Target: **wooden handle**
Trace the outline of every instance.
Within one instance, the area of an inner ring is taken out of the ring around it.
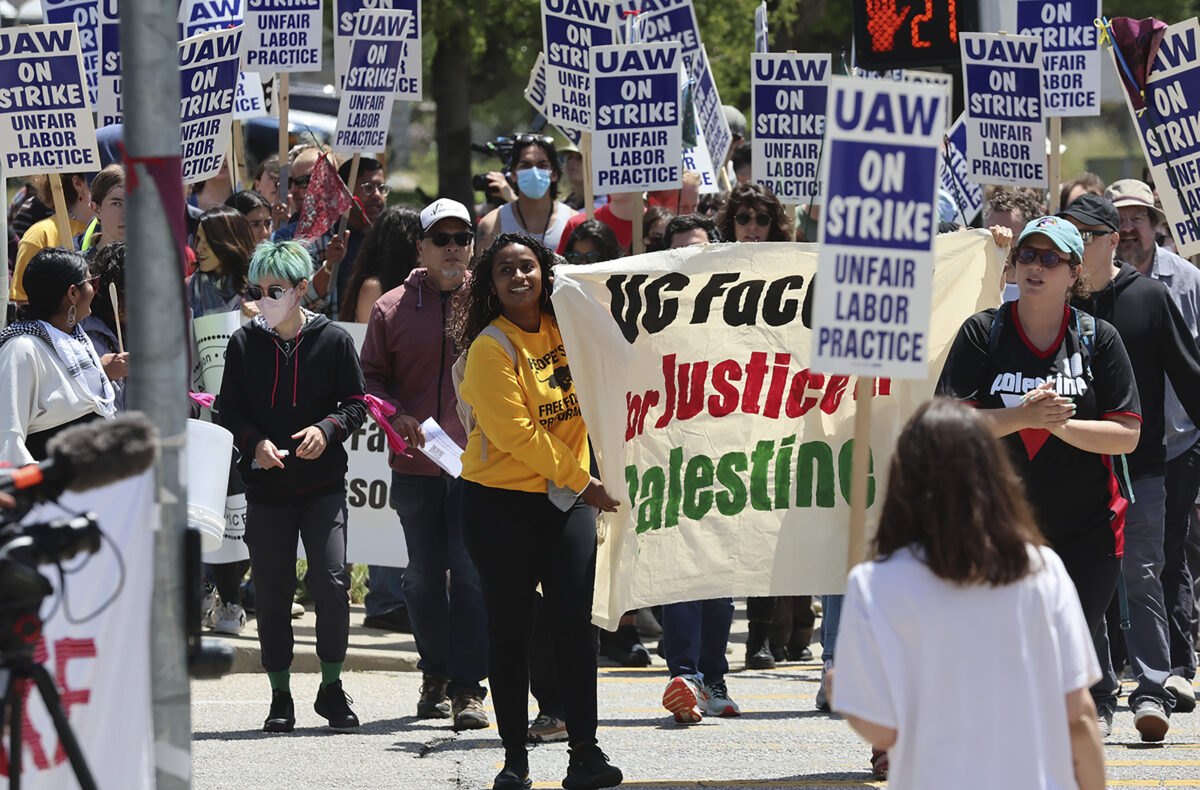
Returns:
[[[117,287],[115,283],[109,282],[109,296],[111,301],[118,342],[119,350],[120,354],[125,352],[125,348],[123,343]]]

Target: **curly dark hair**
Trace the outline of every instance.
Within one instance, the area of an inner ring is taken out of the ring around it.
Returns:
[[[411,206],[399,205],[387,209],[381,213],[367,233],[355,261],[355,268],[339,311],[339,320],[355,322],[358,297],[365,281],[372,277],[379,278],[383,294],[401,285],[417,265],[417,247],[422,234],[420,212]]]
[[[716,222],[723,239],[736,242],[735,217],[741,210],[761,207],[771,218],[772,222],[767,241],[792,241],[791,222],[778,198],[770,189],[758,184],[745,183],[734,186],[727,201],[716,217]]]
[[[549,298],[552,291],[553,274],[551,270],[558,257],[544,243],[523,233],[505,233],[496,238],[488,248],[476,258],[471,268],[469,287],[461,289],[454,295],[449,333],[460,353],[465,352],[481,331],[502,314],[501,307],[491,290],[493,261],[497,253],[504,248],[513,245],[522,245],[530,249],[538,259],[542,276],[542,311],[554,315],[553,306]]]
[[[96,296],[91,303],[91,312],[108,326],[111,331],[116,332],[119,317],[114,315],[113,308],[109,294],[110,283],[116,285],[119,304],[125,306],[125,279],[126,245],[124,241],[111,243],[100,247],[90,264],[91,275],[99,278],[96,288]]]

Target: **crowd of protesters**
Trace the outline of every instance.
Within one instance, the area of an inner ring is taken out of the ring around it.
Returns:
[[[213,417],[235,436],[231,484],[246,492],[249,562],[211,565],[203,624],[217,632],[238,633],[253,612],[272,696],[264,731],[289,732],[296,722],[290,682],[297,542],[305,547],[322,678],[314,709],[335,728],[359,725],[340,679],[349,631],[345,439],[365,422],[370,401],[395,410],[388,427],[408,446],[423,447],[428,417],[464,449],[462,478],[452,477],[423,455],[391,453],[390,503],[403,527],[408,567],[369,566],[366,627],[414,634],[423,675],[416,716],[451,719],[456,730],[489,727],[484,701],[490,691],[505,758],[495,788],[529,787],[527,742],[569,741],[566,788],[609,787],[623,778],[596,742],[597,655],[625,666],[650,666],[653,636],[671,674],[661,704],[680,725],[742,713],[725,680],[734,601],[727,597],[626,612],[611,634],[591,627],[597,513],[618,506],[597,470],[581,415],[542,424],[536,415],[570,395],[572,383],[552,301],[554,263],[596,264],[631,254],[718,242],[759,243],[815,240],[817,206],[792,213],[765,187],[751,182],[748,143],[734,150],[726,188],[715,194],[689,171],[679,190],[599,196],[593,220],[583,214],[579,153],[539,134],[520,134],[503,173],[488,174],[500,204],[473,210],[453,200],[389,207],[384,167],[374,159],[339,163],[313,144],[291,150],[286,185],[274,158],[260,165],[251,190],[236,191],[227,171],[189,189],[187,305],[193,318],[237,310],[246,324],[232,336]],[[872,561],[852,574],[848,596],[822,595],[820,710],[839,710],[871,744],[875,776],[902,769],[904,786],[921,786],[924,736],[911,734],[939,714],[894,691],[908,664],[938,694],[946,673],[1048,649],[1063,671],[1036,678],[1063,706],[1037,712],[1038,726],[1055,732],[1031,748],[1042,763],[1022,767],[1070,783],[1072,752],[1079,785],[1093,788],[1098,738],[1109,735],[1126,663],[1136,681],[1129,703],[1143,741],[1163,740],[1172,715],[1194,709],[1196,502],[1200,479],[1200,271],[1174,254],[1152,186],[1130,178],[1110,184],[1084,174],[1062,185],[1058,216],[1047,216],[1045,195],[1030,189],[991,189],[981,220],[1008,257],[995,308],[973,316],[959,329],[937,386],[944,399],[918,411],[901,436]],[[53,218],[48,178],[23,189],[9,211],[18,238],[10,296],[21,312],[0,336],[0,461],[20,465],[45,458],[47,440],[68,425],[112,417],[127,406],[124,382],[138,355],[125,347],[125,171],[115,162],[94,176],[58,175],[69,216]],[[786,661],[811,661],[816,600],[796,596],[748,599],[744,667],[769,670]],[[335,172],[353,199],[348,220],[300,238],[309,188],[319,167]],[[936,656],[965,616],[986,624],[994,643]],[[992,590],[967,609],[940,609],[946,584]],[[976,490],[985,507],[951,495],[940,511],[902,492]],[[981,458],[950,465],[902,463],[907,452]],[[361,353],[335,320],[367,324]],[[549,383],[521,362],[542,358],[555,372]],[[1040,708],[1015,701],[1004,687],[995,706]],[[902,635],[897,644],[875,644],[884,631]],[[530,688],[539,706],[531,724],[526,704]],[[956,230],[952,210],[941,217],[943,232]],[[60,248],[65,226],[79,252]],[[1054,621],[1029,624],[1047,606]]]

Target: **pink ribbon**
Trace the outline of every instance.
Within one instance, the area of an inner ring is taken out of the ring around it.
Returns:
[[[189,392],[189,397],[203,408],[212,408],[213,403],[215,402],[216,396],[211,394],[203,393]]]
[[[409,456],[407,443],[395,430],[388,419],[396,413],[396,408],[392,405],[375,396],[368,394],[350,398],[364,401],[371,415],[384,432],[391,450],[399,455]]]

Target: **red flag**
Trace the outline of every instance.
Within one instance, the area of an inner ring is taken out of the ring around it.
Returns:
[[[1140,112],[1146,107],[1143,96],[1150,67],[1158,53],[1159,46],[1168,26],[1165,22],[1152,18],[1137,20],[1117,16],[1110,21],[1114,44],[1117,48],[1121,68],[1117,69],[1135,111]]]
[[[342,216],[352,205],[351,196],[333,164],[329,161],[327,153],[319,157],[311,175],[309,184],[301,211],[294,239],[303,244],[309,244],[326,233],[338,218]]]

